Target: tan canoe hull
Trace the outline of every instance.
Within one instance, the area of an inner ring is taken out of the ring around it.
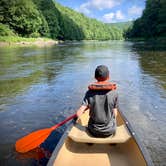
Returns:
[[[53,153],[51,158],[48,163],[48,165],[61,166],[111,166],[140,166],[153,165],[149,156],[148,155],[147,151],[144,151],[144,148],[139,145],[135,138],[135,133],[128,127],[129,123],[126,119],[122,113],[118,112],[117,123],[118,126],[125,125],[127,129],[131,136],[130,138],[125,141],[127,142],[121,143],[96,143],[90,144],[82,142],[82,143],[74,141],[69,137],[72,127],[67,131],[65,136],[63,136],[63,140],[61,140],[58,146]],[[86,126],[88,121],[88,112],[82,116],[77,122],[78,123],[84,126]]]

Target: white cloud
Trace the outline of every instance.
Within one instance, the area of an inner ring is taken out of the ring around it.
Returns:
[[[123,20],[125,17],[119,9],[115,14],[117,20]]]
[[[86,3],[82,4],[78,9],[77,7],[76,11],[83,13],[87,15],[90,15],[91,13],[90,9],[89,8],[89,3]]]
[[[120,5],[121,1],[122,0],[91,0],[89,3],[92,8],[95,8],[101,10],[106,9],[110,9],[118,5]]]
[[[76,9],[78,11],[83,13],[87,15],[89,15],[93,12],[90,12],[94,9],[100,10],[109,9],[110,9],[116,6],[121,4],[122,0],[91,0],[87,2],[82,4],[80,7]]]
[[[114,14],[113,12],[105,14],[104,16],[103,14],[102,20],[107,23],[113,22],[111,23],[115,22],[125,19],[125,17],[119,9],[118,12],[117,10]]]
[[[141,15],[143,10],[143,8],[141,7],[136,6],[132,6],[132,7],[128,9],[128,14],[133,15]]]
[[[113,13],[107,13],[109,14],[105,14],[103,17],[104,22],[110,23],[109,22],[113,21],[113,20],[115,16],[115,14]]]

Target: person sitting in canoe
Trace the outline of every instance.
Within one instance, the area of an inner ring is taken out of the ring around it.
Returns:
[[[88,86],[88,90],[85,95],[81,106],[77,111],[77,115],[78,117],[82,115],[85,111],[89,109],[90,111],[89,116],[90,114],[90,116],[87,129],[88,129],[89,133],[95,137],[100,137],[102,138],[107,137],[115,133],[116,129],[116,120],[118,105],[118,94],[116,88],[116,84],[110,83],[109,80],[109,71],[106,65],[100,65],[99,67],[98,65],[95,71],[95,78],[98,82],[93,83]]]

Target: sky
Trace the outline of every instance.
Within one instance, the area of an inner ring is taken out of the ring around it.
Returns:
[[[85,15],[89,17],[94,18],[103,22],[108,23],[122,22],[134,20],[142,15],[142,12],[145,7],[145,0],[55,0],[58,2],[62,5],[73,9],[84,14]]]

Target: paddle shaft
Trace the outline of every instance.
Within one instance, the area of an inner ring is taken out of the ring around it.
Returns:
[[[56,124],[56,125],[51,127],[52,130],[54,130],[59,127],[61,126],[72,119],[77,117],[77,114],[75,114],[71,116],[66,119],[58,124]]]

